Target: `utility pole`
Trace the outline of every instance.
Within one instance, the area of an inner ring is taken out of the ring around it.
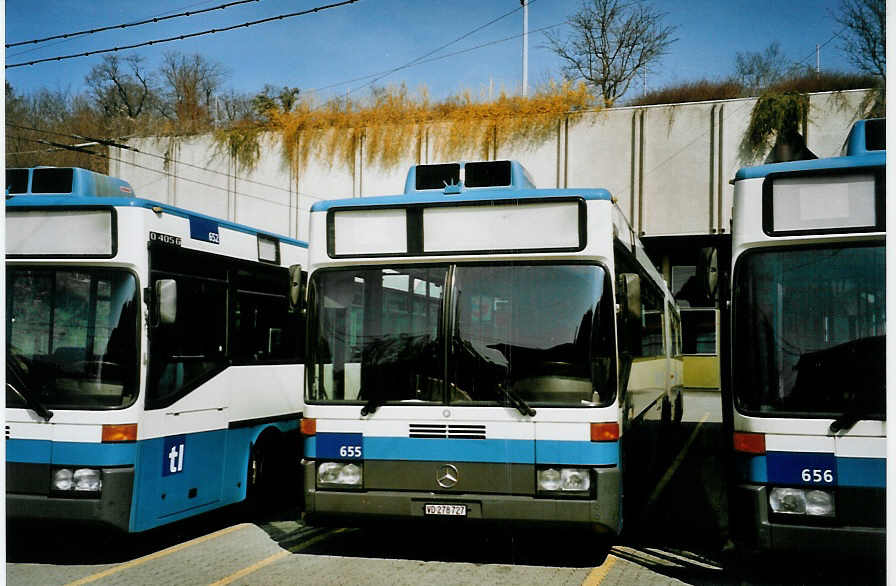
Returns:
[[[820,48],[819,44],[816,44],[816,78],[820,73]]]
[[[522,61],[522,96],[527,96],[528,92],[528,4],[529,0],[520,0],[520,2],[523,7],[523,38]]]

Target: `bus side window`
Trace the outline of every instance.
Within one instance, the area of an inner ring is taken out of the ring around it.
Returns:
[[[169,405],[225,367],[227,361],[225,349],[227,298],[226,283],[177,275],[177,320],[171,324],[160,324],[152,331],[150,377],[147,408],[157,408]]]

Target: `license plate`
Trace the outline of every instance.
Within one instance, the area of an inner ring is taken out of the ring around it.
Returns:
[[[433,504],[426,504],[424,508],[424,515],[451,516],[466,516],[467,512],[466,505]]]

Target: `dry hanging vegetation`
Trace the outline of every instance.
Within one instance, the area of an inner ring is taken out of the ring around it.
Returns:
[[[261,136],[268,131],[279,136],[285,162],[295,171],[306,165],[312,155],[324,161],[340,162],[350,168],[360,147],[366,163],[384,168],[393,167],[408,158],[417,158],[426,141],[437,158],[448,160],[468,157],[487,158],[496,145],[517,147],[539,145],[555,132],[558,122],[573,112],[593,108],[594,96],[583,83],[547,85],[528,97],[501,95],[493,101],[477,101],[468,93],[433,103],[425,93],[419,97],[410,96],[405,87],[377,90],[366,104],[350,100],[330,102],[322,106],[315,105],[310,99],[298,100],[288,112],[274,107],[265,113],[266,122],[259,124],[241,124],[217,131],[215,137],[219,150],[230,155],[244,168],[252,169],[259,158]]]

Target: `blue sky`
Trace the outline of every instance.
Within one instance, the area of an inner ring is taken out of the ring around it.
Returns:
[[[145,58],[147,66],[154,69],[164,52],[199,53],[222,66],[228,74],[224,86],[239,92],[257,92],[266,84],[316,90],[319,96],[366,94],[366,81],[345,82],[406,64],[520,6],[519,0],[360,0],[355,4],[266,24],[133,50]],[[845,71],[853,70],[833,36],[842,29],[835,19],[840,0],[690,0],[682,2],[655,0],[653,5],[666,13],[665,23],[677,26],[677,39],[661,62],[651,70],[646,81],[651,89],[704,78],[723,79],[732,73],[737,51],[760,51],[776,40],[789,59],[815,65],[815,45],[827,43],[821,50],[821,69]],[[15,42],[221,5],[228,0],[6,0],[6,43]],[[260,0],[251,3],[161,23],[6,49],[6,65],[152,40],[237,24],[316,7],[334,0]],[[490,87],[518,92],[522,77],[521,38],[514,39],[398,71],[379,80],[380,85],[405,83],[412,91],[425,85],[435,99],[468,90],[481,95]],[[89,69],[101,61],[101,55],[6,69],[6,78],[19,93],[41,89],[81,92]],[[436,57],[521,34],[523,20],[522,9],[432,55]],[[542,32],[535,32],[529,38],[529,86],[560,76],[561,61],[548,49]],[[580,5],[581,0],[529,0],[529,31],[560,24]],[[563,35],[569,27],[553,28]],[[642,92],[640,80],[632,91]]]

